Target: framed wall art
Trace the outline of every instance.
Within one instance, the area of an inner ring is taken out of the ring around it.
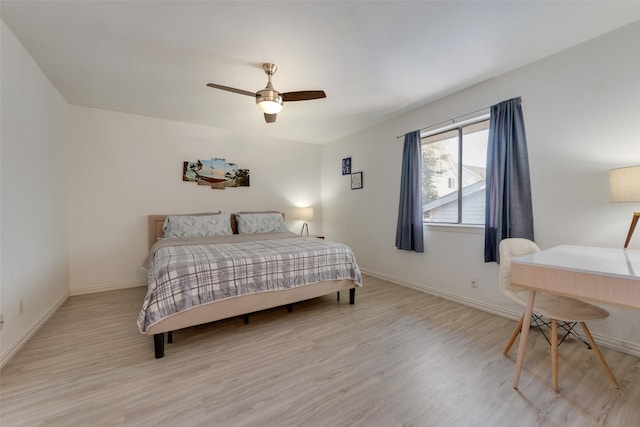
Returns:
[[[362,189],[363,187],[363,172],[356,172],[351,174],[351,189]]]
[[[196,161],[184,161],[182,171],[182,181],[194,182],[200,185],[208,186],[214,189],[224,189],[228,187],[250,187],[250,181],[249,183],[250,174],[248,169],[240,169],[236,163],[230,163],[221,158],[213,158],[209,159],[200,159]]]
[[[342,175],[350,175],[351,173],[351,157],[346,157],[342,159]]]

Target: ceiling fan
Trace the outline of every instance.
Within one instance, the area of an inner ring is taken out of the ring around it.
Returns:
[[[311,100],[325,98],[326,96],[325,92],[321,90],[316,90],[300,91],[280,93],[274,89],[271,80],[277,69],[277,65],[270,63],[264,63],[263,68],[268,77],[268,82],[266,88],[254,93],[249,91],[211,83],[206,84],[208,87],[215,88],[254,97],[258,106],[263,113],[267,123],[272,123],[276,121],[277,113],[281,111],[283,102]]]

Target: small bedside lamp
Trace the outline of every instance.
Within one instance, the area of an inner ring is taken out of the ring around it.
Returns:
[[[298,208],[297,213],[297,219],[304,221],[301,231],[300,235],[302,235],[306,230],[306,236],[309,236],[308,224],[307,221],[309,221],[313,219],[313,208],[309,207],[305,207],[303,208]]]
[[[640,202],[640,166],[633,166],[620,168],[609,170],[610,194],[611,202]],[[632,235],[640,217],[640,211],[636,211],[633,216],[631,224],[625,241],[624,248],[626,250],[629,244]]]

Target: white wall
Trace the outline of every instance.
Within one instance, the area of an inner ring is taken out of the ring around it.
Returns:
[[[497,264],[483,262],[483,229],[425,226],[425,254],[398,251],[394,246],[403,141],[398,135],[474,111],[513,97],[522,96],[531,167],[536,242],[543,248],[564,244],[622,247],[633,211],[640,209],[638,204],[609,204],[608,169],[640,163],[640,57],[637,53],[637,44],[640,39],[640,23],[636,23],[500,77],[488,81],[331,144],[323,148],[322,186],[323,232],[329,238],[343,241],[352,246],[363,269],[374,274],[499,313],[514,314],[516,309],[498,291]],[[611,315],[606,321],[593,322],[592,329],[601,343],[640,355],[640,322],[636,321],[639,313],[608,306]],[[350,190],[348,178],[340,175],[340,160],[346,155],[352,155],[353,171],[364,171],[364,190]],[[640,249],[640,235],[635,235],[630,247]],[[471,288],[471,277],[479,278],[479,288]]]
[[[11,31],[1,21],[1,151],[1,190],[0,229],[1,239],[0,308],[5,320],[0,335],[1,366],[53,310],[67,298],[68,290],[67,199],[67,165],[65,135],[67,105],[65,101],[44,75]],[[23,302],[23,312],[19,310],[21,298]]]
[[[274,210],[286,211],[287,225],[298,233],[301,223],[293,218],[293,206],[315,205],[319,217],[320,181],[320,146],[270,139],[259,136],[189,124],[71,105],[69,143],[69,212],[70,290],[72,295],[140,285],[146,283],[146,274],[140,267],[147,253],[147,214],[187,213],[211,211]],[[209,187],[182,181],[182,162],[212,157],[224,158],[250,171],[250,187],[213,190]],[[319,221],[310,223],[312,232],[319,232]]]

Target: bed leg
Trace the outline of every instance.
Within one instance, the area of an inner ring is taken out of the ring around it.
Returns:
[[[340,291],[338,291],[336,292],[337,296],[337,301],[340,301]]]
[[[154,334],[154,342],[155,358],[158,359],[163,357],[164,355],[164,333],[160,333],[158,334]]]
[[[352,305],[355,304],[355,288],[351,288],[349,291],[349,297],[350,301],[348,302]]]
[[[249,315],[244,315],[243,317],[243,321],[245,325],[248,324],[249,324]]]
[[[173,343],[173,331],[168,331],[167,334],[167,341],[169,344]]]
[[[291,313],[293,308],[293,305],[291,304],[287,304],[287,307],[286,305],[288,313]]]

